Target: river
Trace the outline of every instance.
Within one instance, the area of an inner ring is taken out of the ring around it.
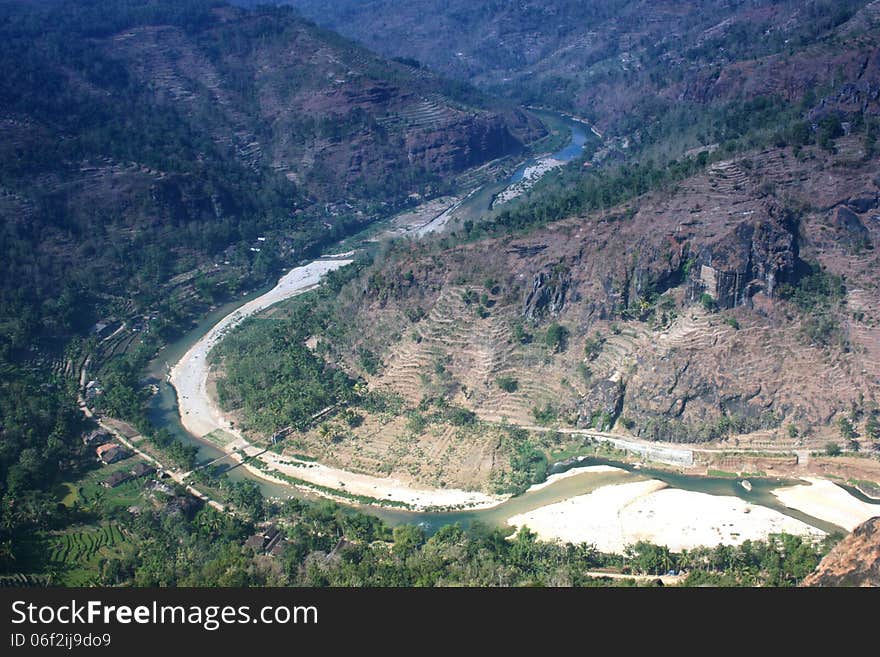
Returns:
[[[736,496],[750,503],[768,507],[825,531],[840,531],[839,527],[783,506],[771,493],[772,489],[796,482],[761,478],[750,479],[753,488],[749,492],[735,479],[683,475],[645,468],[637,470],[630,464],[591,458],[572,464],[576,466],[593,465],[611,465],[623,470],[616,472],[593,472],[580,474],[557,481],[539,490],[530,491],[489,509],[440,513],[405,511],[383,507],[366,506],[361,509],[379,517],[392,525],[407,523],[421,524],[429,533],[446,524],[459,522],[464,526],[476,521],[497,526],[504,525],[507,518],[543,506],[588,493],[600,487],[648,478],[659,479],[671,487],[689,491],[725,496]],[[273,286],[268,286],[216,309],[184,335],[164,348],[150,364],[147,375],[158,388],[149,405],[149,417],[154,426],[166,429],[181,441],[197,447],[199,463],[204,463],[222,456],[223,451],[187,432],[181,424],[175,390],[166,380],[167,366],[174,364],[223,318],[244,304],[266,293]],[[227,469],[227,476],[234,480],[250,480],[256,482],[265,496],[272,498],[298,498],[315,499],[319,498],[294,487],[268,481],[240,466]],[[572,134],[569,143],[550,157],[567,162],[579,157],[587,142],[587,132],[582,124],[567,119]],[[507,179],[489,188],[502,189],[522,178],[523,172],[535,163],[534,159],[524,163]],[[573,465],[556,465],[550,473],[562,472]],[[485,204],[486,194],[480,193],[474,201]]]
[[[508,180],[509,183],[514,183],[522,180],[526,170],[536,165],[541,161],[549,158],[562,163],[568,163],[580,157],[584,150],[588,138],[586,126],[584,124],[568,119],[562,119],[570,131],[570,140],[563,148],[547,156],[542,156],[529,159],[517,168]]]
[[[567,143],[555,152],[549,154],[534,156],[521,163],[510,175],[494,183],[484,185],[470,195],[455,211],[455,217],[460,220],[469,220],[476,221],[492,209],[493,203],[499,195],[512,186],[522,181],[526,171],[542,161],[552,160],[564,164],[568,163],[580,157],[589,143],[591,133],[584,123],[559,114],[542,111],[535,112],[569,131],[569,138]]]

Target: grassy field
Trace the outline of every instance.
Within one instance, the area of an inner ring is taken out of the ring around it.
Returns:
[[[113,522],[96,526],[86,526],[77,529],[71,528],[60,534],[48,536],[44,545],[48,550],[50,568],[56,573],[60,584],[67,586],[76,586],[87,585],[95,581],[101,560],[120,555],[126,543],[126,539],[119,526]]]

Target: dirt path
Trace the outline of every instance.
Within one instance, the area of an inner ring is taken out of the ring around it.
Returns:
[[[215,500],[185,481],[186,477],[191,473],[182,473],[174,468],[170,468],[149,454],[140,449],[127,437],[113,425],[98,418],[87,405],[81,395],[78,400],[81,409],[87,418],[94,419],[98,425],[115,437],[115,439],[127,448],[158,468],[164,471],[176,482],[181,485],[192,495],[202,500],[216,510],[235,515],[222,504]],[[85,375],[85,367],[81,373]]]
[[[591,577],[617,579],[631,579],[640,582],[654,582],[659,579],[665,586],[677,586],[685,579],[686,575],[652,575],[630,574],[612,572],[594,571],[586,571],[584,574]]]

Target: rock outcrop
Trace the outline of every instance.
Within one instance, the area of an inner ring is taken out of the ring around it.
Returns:
[[[522,316],[526,319],[535,321],[547,316],[554,317],[559,315],[562,311],[566,301],[566,295],[571,282],[571,273],[568,267],[558,264],[543,271],[534,276],[531,287],[527,289],[523,303]]]
[[[815,587],[880,587],[880,517],[875,517],[865,522],[858,527],[847,537],[831,550],[820,563],[814,572],[804,579],[802,586]]]
[[[703,293],[710,295],[720,308],[731,308],[741,305],[749,305],[752,297],[759,291],[771,297],[777,284],[787,279],[793,274],[797,258],[797,249],[794,228],[790,222],[773,216],[770,211],[765,218],[741,223],[714,243],[707,244],[699,250],[691,271],[691,298],[697,300]]]
[[[871,242],[869,231],[855,212],[846,206],[839,206],[832,212],[830,224],[836,229],[839,235],[838,241],[852,249],[856,249],[867,248],[871,246]],[[867,203],[859,203],[859,205],[867,205]]]

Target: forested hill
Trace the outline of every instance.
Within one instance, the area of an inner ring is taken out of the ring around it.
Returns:
[[[34,344],[40,335],[63,339],[88,329],[101,316],[147,306],[160,297],[159,288],[174,275],[222,262],[253,281],[264,280],[280,263],[303,256],[391,208],[412,193],[438,192],[461,170],[516,151],[543,130],[536,120],[511,107],[501,106],[464,85],[397,62],[388,62],[296,16],[291,9],[245,10],[210,0],[74,0],[56,3],[6,2],[0,4],[0,275],[0,352],[10,356]],[[284,238],[251,248],[257,237],[283,231]]]
[[[458,0],[424,0],[416,3],[399,0],[341,0],[329,3],[318,0],[280,0],[294,6],[306,16],[360,42],[378,53],[418,60],[427,67],[529,103],[553,106],[585,114],[606,129],[621,119],[636,123],[680,102],[705,102],[773,92],[794,99],[810,89],[852,78],[877,81],[876,72],[863,75],[866,59],[874,52],[879,4],[865,0],[618,0],[524,0],[517,2]],[[828,73],[838,70],[836,81]]]
[[[94,467],[94,452],[82,446],[83,421],[76,407],[76,382],[90,353],[91,373],[105,382],[104,406],[119,416],[141,415],[140,368],[162,340],[183,328],[199,312],[270,280],[284,266],[313,255],[345,234],[399,207],[412,193],[437,194],[452,184],[455,175],[497,157],[517,153],[544,129],[534,118],[466,87],[405,64],[387,61],[298,17],[289,9],[244,10],[211,0],[70,0],[52,2],[0,1],[0,557],[8,557],[12,540],[67,521],[51,488]]]

